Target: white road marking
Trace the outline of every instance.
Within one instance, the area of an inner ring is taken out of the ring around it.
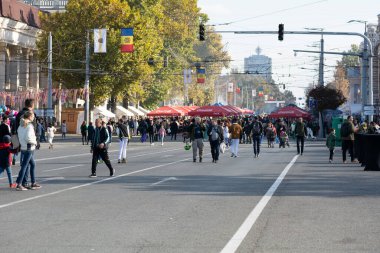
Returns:
[[[76,165],[64,167],[54,169],[46,170],[41,171],[41,173],[55,171],[63,170],[71,168],[86,166],[88,166],[88,164],[79,164],[81,165]],[[170,151],[182,150],[179,147],[178,149],[174,149],[162,151],[161,152],[149,153],[142,154],[128,157],[129,158],[134,158],[138,157],[151,155],[163,153]],[[0,177],[0,180],[4,180],[8,178],[5,176],[2,177]],[[13,178],[17,178],[17,175],[15,175],[11,177]],[[114,159],[110,161],[116,161],[119,159]],[[4,172],[5,174],[5,171]]]
[[[50,177],[52,178],[48,178],[41,180],[39,180],[39,182],[43,182],[57,180],[62,180],[65,178],[63,177]]]
[[[175,177],[168,177],[170,178],[166,178],[158,182],[152,184],[149,186],[155,186],[168,181],[175,180],[179,180]]]
[[[220,253],[235,253],[238,248],[241,244],[251,229],[273,195],[276,191],[278,187],[281,183],[290,169],[294,164],[299,156],[297,154],[285,168],[276,180],[265,194],[251,212],[237,231],[230,240],[221,251]]]
[[[156,169],[162,167],[168,166],[182,162],[192,159],[193,158],[186,158],[188,159],[184,159],[169,163],[158,165],[135,171],[127,173],[112,177],[107,178],[89,183],[83,184],[77,186],[64,189],[36,196],[12,202],[6,204],[0,205],[0,209],[1,209],[23,203],[38,199],[47,197],[74,190],[90,186],[104,182],[114,180],[118,178],[140,173],[143,172]]]
[[[47,170],[43,170],[42,173],[47,172],[53,171],[57,171],[66,169],[71,168],[85,166],[82,164],[78,165],[69,166],[60,168],[59,168]]]

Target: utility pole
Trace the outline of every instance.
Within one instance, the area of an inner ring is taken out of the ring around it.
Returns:
[[[89,113],[90,115],[89,106],[89,87],[90,69],[90,34],[88,29],[86,39],[86,77],[85,81],[84,90],[86,95],[85,99],[84,118],[84,119],[88,124],[89,120]]]
[[[53,109],[52,104],[52,34],[53,33],[49,32],[48,43],[48,100],[47,109]]]
[[[321,53],[320,53],[319,72],[319,80],[318,85],[322,87],[324,86],[324,42],[323,35],[322,35],[320,43],[320,47]],[[319,138],[323,138],[324,136],[324,129],[323,124],[322,113],[320,112],[318,112],[318,118],[320,129],[319,127],[319,132],[318,134]]]

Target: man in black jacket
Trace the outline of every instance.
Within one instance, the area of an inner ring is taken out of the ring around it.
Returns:
[[[102,127],[102,123],[101,119],[96,119],[95,124],[95,129],[94,136],[91,147],[91,152],[93,153],[92,164],[91,173],[90,177],[95,179],[96,175],[96,170],[97,164],[99,157],[103,160],[107,167],[109,168],[111,177],[115,175],[115,170],[112,166],[109,158],[107,149],[107,145],[109,142],[110,136],[109,138],[108,130],[104,127]]]
[[[208,129],[207,134],[208,134],[211,148],[211,152],[213,160],[212,162],[215,163],[217,163],[219,159],[220,144],[224,141],[223,130],[222,128],[214,118],[211,125]]]
[[[257,158],[259,157],[260,151],[261,140],[263,132],[263,126],[261,122],[259,120],[257,116],[255,116],[251,127],[252,138],[254,151],[254,157]]]

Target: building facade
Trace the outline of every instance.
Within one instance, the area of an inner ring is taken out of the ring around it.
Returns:
[[[376,24],[367,24],[367,35],[371,41],[373,48],[374,55],[373,60],[373,103],[378,106],[380,106],[380,87],[379,89],[380,83],[380,66],[379,62],[380,54],[380,14],[376,17],[378,17],[378,23]],[[363,43],[362,42],[361,47],[362,48],[363,47]]]
[[[68,2],[68,0],[24,0],[25,3],[36,7],[40,9],[41,10],[51,12],[64,11]]]
[[[40,29],[39,10],[36,8],[16,0],[0,0],[0,90],[1,94],[0,99],[0,104],[9,105],[18,109],[22,103],[22,99],[28,94],[36,94],[46,86],[46,75],[41,74],[41,65],[38,59],[36,42]]]
[[[244,71],[245,73],[249,73],[257,76],[263,79],[268,83],[272,82],[272,59],[264,55],[261,55],[261,50],[259,47],[255,50],[257,54],[244,59]]]

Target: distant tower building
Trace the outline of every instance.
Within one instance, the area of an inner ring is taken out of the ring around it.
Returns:
[[[272,59],[264,55],[261,55],[262,50],[259,46],[255,49],[257,54],[244,59],[244,71],[247,73],[253,74],[259,76],[269,83],[270,82],[272,81]]]
[[[68,2],[68,0],[22,0],[26,3],[36,7],[43,11],[53,12],[64,11]]]

